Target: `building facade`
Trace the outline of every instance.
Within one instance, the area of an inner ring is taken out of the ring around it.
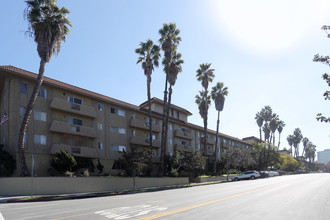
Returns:
[[[153,161],[156,166],[160,159],[160,145],[162,117],[162,100],[154,97],[151,101],[152,118],[149,119],[147,102],[137,106],[61,82],[50,78],[45,77],[30,119],[25,140],[25,152],[27,164],[30,170],[32,154],[34,159],[34,172],[36,176],[47,176],[51,158],[62,149],[76,157],[88,159],[95,165],[98,159],[104,166],[104,173],[115,174],[120,168],[117,162],[123,150],[128,151],[134,146],[140,149],[149,147],[149,123],[152,123],[152,143],[154,154]],[[0,117],[7,113],[9,120],[0,126],[0,144],[3,144],[5,149],[17,158],[17,143],[19,130],[26,107],[35,83],[36,74],[11,66],[0,66]],[[250,148],[253,144],[231,136],[219,133],[219,144],[215,148],[215,131],[208,129],[207,148],[203,149],[203,127],[188,122],[188,117],[192,115],[188,110],[175,105],[171,105],[169,121],[166,154],[171,155],[177,151],[186,152],[205,151],[211,161],[215,160],[213,156],[216,148],[219,161],[221,146],[227,146],[245,148]]]
[[[320,163],[326,164],[330,162],[330,149],[326,149],[323,151],[317,152],[317,161]]]

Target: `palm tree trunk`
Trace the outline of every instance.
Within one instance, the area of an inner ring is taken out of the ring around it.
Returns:
[[[161,177],[163,177],[164,173],[165,155],[166,144],[165,139],[165,135],[166,137],[167,135],[166,123],[166,119],[167,95],[167,87],[168,75],[166,74],[165,86],[163,104],[163,108],[162,125],[161,143],[161,156],[160,160],[159,173],[158,175]],[[166,132],[166,135],[165,134]]]
[[[208,113],[208,105],[207,92],[207,88],[205,88],[205,95],[204,99],[205,105],[204,104],[205,109],[204,124],[204,137],[205,135],[204,142],[204,155],[206,158],[206,163],[205,170],[207,174],[209,170],[209,159],[207,153],[207,129]]]
[[[19,133],[17,149],[18,150],[19,164],[19,168],[20,176],[29,176],[29,171],[26,164],[24,149],[24,137],[25,137],[28,124],[35,103],[42,83],[43,82],[43,78],[45,67],[46,62],[42,59],[41,58],[40,64],[39,71],[34,88],[25,111],[25,112],[20,129]]]
[[[275,146],[275,131],[273,134],[273,146]]]
[[[279,139],[278,144],[278,148],[280,148],[280,139],[281,133],[279,133]]]
[[[216,166],[217,156],[217,152],[218,136],[219,127],[220,117],[220,111],[218,111],[217,127],[216,131],[216,135],[215,148],[214,158],[213,171],[214,175],[216,175]]]
[[[166,115],[166,121],[165,126],[166,132],[168,129],[169,113],[169,111],[171,103],[172,90],[172,86],[170,83],[169,91],[169,95],[167,104]],[[168,132],[167,131],[165,134],[165,147],[167,144],[167,139],[168,135],[167,137]]]
[[[152,153],[152,126],[151,109],[151,91],[150,87],[151,81],[151,77],[149,74],[147,77],[147,90],[148,100],[149,116],[149,137],[150,135],[149,139],[149,143],[150,153]],[[152,167],[152,157],[149,157],[149,161],[148,162],[149,166],[148,173],[149,177],[151,175]]]
[[[261,143],[262,141],[262,134],[261,127],[259,127],[260,139]]]

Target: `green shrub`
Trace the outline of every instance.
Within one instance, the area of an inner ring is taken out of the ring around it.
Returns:
[[[62,149],[61,150],[60,152],[56,152],[56,157],[50,161],[51,165],[55,170],[61,174],[65,173],[67,171],[73,172],[74,171],[78,168],[77,165],[77,163],[73,155],[69,154]]]

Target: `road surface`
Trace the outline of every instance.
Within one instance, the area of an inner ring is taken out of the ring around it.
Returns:
[[[64,219],[68,220],[87,219],[101,219],[105,220],[134,219],[145,220],[154,219],[230,219],[295,220],[309,220],[330,219],[330,174],[305,174],[235,182],[192,187],[154,192],[148,192],[115,196],[73,200],[68,200],[45,202],[17,203],[0,204],[0,220],[41,219],[59,220]]]

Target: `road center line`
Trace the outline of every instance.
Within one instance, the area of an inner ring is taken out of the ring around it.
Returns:
[[[185,207],[183,208],[170,211],[154,215],[151,216],[138,219],[139,220],[150,220],[166,216],[189,210],[200,207],[208,205],[222,201],[227,200],[245,195],[260,191],[270,188],[271,188],[275,185],[279,185],[278,184],[274,184],[269,186],[268,186],[253,190],[228,196],[214,200],[209,201],[207,202],[194,205]]]

